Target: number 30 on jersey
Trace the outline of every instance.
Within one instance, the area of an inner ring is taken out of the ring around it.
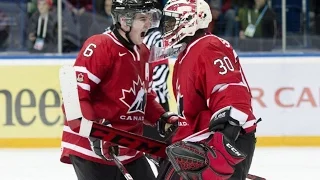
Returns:
[[[225,57],[224,57],[221,59],[217,59],[213,61],[213,64],[219,66],[220,69],[219,74],[224,75],[228,73],[230,71],[234,71],[234,68],[230,60],[226,55]]]

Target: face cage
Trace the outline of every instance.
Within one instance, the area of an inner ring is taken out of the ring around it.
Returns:
[[[170,36],[174,32],[176,31],[179,26],[180,22],[180,14],[172,12],[164,12],[162,17],[161,20],[160,25],[163,36],[164,37]]]
[[[164,46],[171,47],[172,47],[181,42],[186,36],[193,36],[197,30],[197,23],[196,16],[193,12],[186,13],[183,15],[178,13],[170,12],[164,12],[164,17],[163,15],[162,21],[163,33],[162,31],[163,36],[162,37],[164,42]],[[173,20],[174,18],[176,22],[171,24],[172,26],[173,27],[167,26],[165,25],[170,23],[168,23],[168,21]],[[165,19],[170,19],[168,20]],[[174,28],[173,26],[174,23]]]
[[[126,23],[126,25],[131,27],[134,19],[135,19],[136,14],[140,14],[139,13],[143,14],[147,14],[152,25],[150,28],[156,28],[152,26],[158,26],[156,27],[158,27],[161,16],[158,15],[160,10],[153,8],[154,9],[144,10],[131,10],[123,14],[122,12],[120,13],[116,13],[118,14],[117,17],[114,18],[115,22],[119,22],[121,17],[123,17]]]
[[[183,37],[183,32],[180,31],[183,29],[183,25],[180,16],[181,18],[181,14],[172,12],[164,12],[164,14],[161,20],[162,34],[163,42],[164,44],[163,45],[169,48],[174,46],[182,40],[184,36]]]

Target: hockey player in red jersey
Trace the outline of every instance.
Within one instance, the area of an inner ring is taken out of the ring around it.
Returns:
[[[165,123],[174,123],[178,118],[171,113],[166,113],[159,103],[155,101],[156,96],[149,88],[149,79],[152,79],[152,71],[148,66],[149,51],[146,46],[142,44],[144,35],[150,27],[150,16],[149,12],[154,8],[154,3],[150,0],[113,0],[112,13],[115,23],[111,30],[104,33],[90,37],[84,44],[74,64],[74,68],[76,72],[79,98],[82,113],[85,118],[91,120],[123,130],[141,135],[143,130],[143,123],[158,127],[160,134],[165,135]],[[128,171],[135,180],[153,180],[155,177],[147,161],[142,152],[117,146],[108,142],[93,138],[86,138],[71,130],[66,121],[63,128],[62,145],[62,150],[61,161],[65,163],[72,163],[76,173],[78,180],[119,180],[124,178],[120,171],[115,164],[109,152],[115,153],[120,161],[124,164]]]
[[[212,19],[209,6],[204,0],[169,0],[163,10],[162,25],[164,29],[163,38],[168,49],[183,43],[188,46],[179,54],[174,66],[172,84],[178,107],[179,127],[172,140],[173,144],[166,149],[169,161],[162,164],[158,179],[175,180],[185,179],[190,180],[223,180],[227,179],[236,180],[245,180],[250,168],[256,141],[255,137],[256,119],[252,111],[250,90],[241,67],[238,55],[227,41],[214,35],[207,33],[208,26]],[[203,129],[205,133],[201,133]]]

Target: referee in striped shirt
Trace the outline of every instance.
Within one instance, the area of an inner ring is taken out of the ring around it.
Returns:
[[[162,106],[166,111],[169,111],[169,103],[168,101],[169,97],[169,93],[167,83],[168,78],[169,74],[169,69],[168,60],[161,60],[160,62],[156,62],[156,65],[152,66],[153,68],[153,76],[152,87],[153,91],[157,94],[157,98],[156,99]],[[151,48],[155,46],[158,47],[162,47],[162,40],[161,36],[162,36],[161,32],[159,28],[160,21],[161,15],[161,11],[157,12],[159,13],[154,13],[154,15],[152,16],[159,16],[154,18],[158,19],[158,21],[154,21],[152,25],[153,28],[149,29],[143,41],[143,42],[151,51]],[[144,129],[144,135],[151,138],[159,140],[166,140],[159,136],[159,134],[156,128],[154,127],[149,126],[145,126]]]

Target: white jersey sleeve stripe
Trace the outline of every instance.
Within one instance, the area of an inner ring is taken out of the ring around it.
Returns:
[[[62,142],[61,144],[63,148],[66,148],[71,149],[82,154],[92,157],[100,159],[102,158],[97,155],[91,150],[86,149],[82,147],[72,144],[71,144],[67,142]],[[134,156],[129,156],[125,155],[121,156],[117,156],[120,161],[122,161],[130,159],[134,157],[138,154],[138,150]]]
[[[62,145],[63,148],[66,148],[71,149],[82,154],[92,157],[100,159],[102,158],[97,155],[91,150],[84,148],[80,146],[68,143],[69,142],[62,141],[61,145]],[[135,155],[131,156],[126,155],[122,155],[118,156],[119,160],[122,161],[130,159],[136,156],[139,152],[138,150]],[[72,134],[76,136],[82,136],[75,132],[71,130],[69,126],[64,126],[63,129],[64,132],[67,132]],[[120,146],[121,149],[127,149],[124,147]]]
[[[240,82],[238,83],[221,84],[217,84],[213,89],[211,93],[212,94],[216,92],[220,92],[226,89],[227,89],[228,86],[242,86],[247,88],[247,85],[242,82]]]
[[[99,84],[101,81],[99,78],[89,71],[88,71],[86,67],[80,66],[74,66],[75,71],[78,72],[86,73],[87,74],[89,79],[97,84]]]
[[[254,124],[258,121],[255,119],[251,120],[250,120],[243,124],[245,125],[242,125],[242,128],[245,129],[252,127],[254,125],[256,125]]]
[[[76,84],[80,87],[85,90],[90,91],[90,85],[83,83],[79,83],[79,82]]]

